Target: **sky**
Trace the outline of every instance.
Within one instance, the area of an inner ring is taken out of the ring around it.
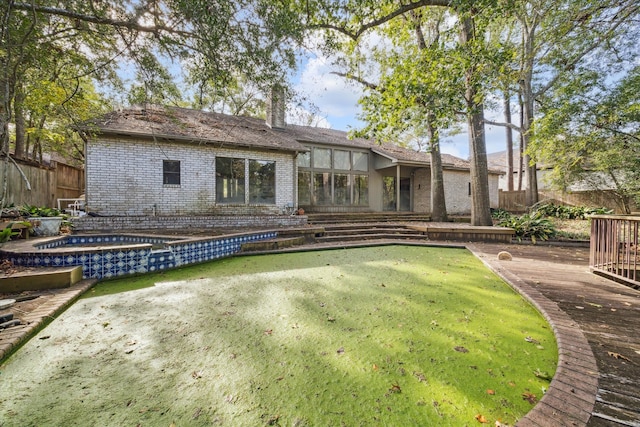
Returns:
[[[331,65],[329,60],[319,54],[315,53],[301,61],[298,73],[291,78],[296,91],[312,100],[319,111],[315,114],[322,116],[320,126],[346,131],[364,127],[364,123],[357,118],[359,111],[358,100],[362,93],[357,84],[349,82],[344,78],[331,73],[335,70]],[[445,137],[441,143],[441,151],[468,160],[469,145],[467,132],[463,132],[454,136]],[[496,126],[485,126],[486,136],[487,153],[491,153],[505,150],[505,128]],[[486,115],[493,120],[501,121],[502,111],[487,111]],[[462,125],[462,130],[466,129],[466,125]]]

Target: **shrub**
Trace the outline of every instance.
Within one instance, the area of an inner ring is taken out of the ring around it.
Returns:
[[[499,221],[497,225],[514,229],[516,237],[521,241],[524,238],[530,238],[534,244],[538,240],[546,240],[555,236],[557,232],[555,226],[549,219],[545,218],[538,212],[534,212],[530,214],[524,214],[520,216],[511,215]]]
[[[603,207],[595,208],[580,206],[557,205],[552,203],[547,203],[545,204],[541,204],[534,206],[532,211],[538,213],[544,217],[553,217],[561,219],[579,219],[583,220],[588,218],[589,216],[597,214],[608,214],[612,213],[612,210]]]
[[[52,217],[61,216],[62,212],[56,208],[40,207],[26,205],[21,208],[21,214],[27,217]]]

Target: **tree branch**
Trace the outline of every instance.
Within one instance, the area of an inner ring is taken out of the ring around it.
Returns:
[[[520,133],[522,133],[525,131],[521,127],[511,123],[501,122],[495,122],[490,120],[484,119],[483,121],[485,124],[504,127],[514,130]]]
[[[419,0],[402,5],[388,14],[369,22],[363,24],[354,31],[350,31],[346,27],[330,24],[319,24],[310,26],[313,29],[331,29],[347,36],[356,42],[361,35],[372,28],[374,28],[391,20],[398,16],[419,8],[426,6],[442,6],[446,7],[451,5],[451,0]]]
[[[337,75],[357,82],[368,88],[376,91],[380,90],[379,85],[369,82],[359,77],[352,74],[337,72],[330,72],[330,74]]]
[[[142,25],[136,22],[137,16],[129,20],[121,20],[91,15],[87,15],[64,9],[52,7],[40,6],[32,4],[20,3],[14,3],[12,6],[13,9],[25,11],[29,11],[51,15],[60,16],[94,24],[103,25],[107,25],[147,33],[152,33],[157,34],[161,32],[191,37],[195,35],[191,32],[178,30],[164,25],[154,25],[150,26]]]

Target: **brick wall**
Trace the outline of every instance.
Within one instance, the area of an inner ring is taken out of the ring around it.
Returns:
[[[146,141],[124,138],[103,138],[89,142],[86,152],[86,173],[87,187],[86,194],[88,210],[101,215],[115,216],[212,215],[236,215],[279,214],[288,203],[295,203],[295,166],[293,154],[270,151],[255,151],[192,143],[172,143],[157,141]],[[215,156],[272,161],[276,161],[276,205],[231,205],[217,204],[215,198]],[[181,168],[181,185],[163,185],[163,160],[179,160]]]
[[[257,227],[264,228],[270,228],[298,226],[304,226],[307,222],[307,216],[273,215],[222,215],[218,216],[162,216],[94,217],[86,216],[72,219],[73,227],[75,232],[98,231],[149,230],[181,230],[185,231],[202,229],[225,228],[253,228]]]

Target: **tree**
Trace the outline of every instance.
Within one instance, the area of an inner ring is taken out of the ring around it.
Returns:
[[[533,0],[515,3],[513,18],[521,33],[519,62],[516,80],[522,110],[520,126],[514,126],[510,123],[488,123],[512,127],[519,131],[522,139],[522,151],[527,179],[526,202],[529,207],[538,202],[538,188],[535,159],[536,155],[532,148],[532,141],[537,137],[534,131],[536,121],[541,117],[536,108],[548,98],[560,88],[582,78],[583,74],[606,67],[609,73],[618,68],[621,59],[637,50],[628,45],[637,39],[637,20],[640,7],[634,0],[613,1],[589,0]]]
[[[566,87],[554,95],[552,104],[542,106],[543,116],[536,124],[536,137],[532,142],[532,151],[536,153],[536,160],[553,166],[551,177],[554,185],[558,188],[565,190],[576,183],[594,190],[612,190],[622,211],[631,214],[632,202],[640,203],[640,66],[636,66],[611,88],[593,72],[588,78],[584,75],[578,86]]]
[[[365,88],[365,96],[360,100],[363,110],[360,116],[368,125],[360,133],[381,140],[407,140],[409,144],[426,142],[426,149],[430,154],[431,192],[431,218],[435,221],[447,221],[442,161],[440,149],[440,131],[453,125],[455,114],[463,108],[460,95],[463,86],[460,67],[442,59],[447,55],[446,40],[440,33],[446,14],[442,10],[429,15],[426,11],[409,13],[402,19],[396,20],[381,30],[393,47],[376,47],[371,54],[381,74],[378,84],[361,81]],[[450,77],[445,83],[443,76]]]
[[[470,165],[472,202],[471,223],[475,225],[491,225],[488,173],[484,127],[484,110],[483,69],[487,51],[484,45],[483,27],[486,19],[490,19],[495,11],[496,2],[490,0],[482,3],[469,1],[420,0],[408,2],[401,2],[390,0],[374,3],[362,0],[349,0],[339,3],[307,2],[306,8],[312,28],[328,30],[325,40],[328,49],[342,49],[351,54],[353,69],[350,74],[358,76],[358,44],[365,35],[382,28],[396,20],[403,19],[413,13],[420,13],[429,6],[446,7],[453,12],[460,31],[459,41],[460,57],[466,60],[463,64],[464,93],[459,95],[464,101],[464,111],[469,131]],[[344,43],[345,36],[348,43]]]
[[[232,2],[224,0],[168,0],[160,3],[154,0],[118,0],[109,2],[78,0],[58,1],[54,0],[24,1],[6,0],[0,7],[0,132],[0,147],[7,163],[10,158],[10,123],[16,123],[16,156],[24,155],[25,133],[22,126],[27,122],[23,108],[25,104],[25,89],[44,79],[64,88],[78,81],[77,87],[86,86],[85,76],[105,81],[110,76],[113,84],[118,85],[116,74],[118,63],[123,60],[135,63],[146,85],[135,87],[130,99],[134,101],[168,101],[175,103],[180,93],[171,84],[171,79],[163,65],[164,60],[189,61],[193,78],[214,80],[222,86],[233,74],[242,74],[250,81],[265,87],[276,81],[283,81],[286,69],[294,65],[294,47],[288,40],[295,40],[301,33],[300,23],[294,17],[288,0],[239,0]],[[82,92],[70,91],[71,98]],[[45,71],[50,76],[43,76],[37,71]],[[72,121],[77,122],[82,117],[74,117]]]

